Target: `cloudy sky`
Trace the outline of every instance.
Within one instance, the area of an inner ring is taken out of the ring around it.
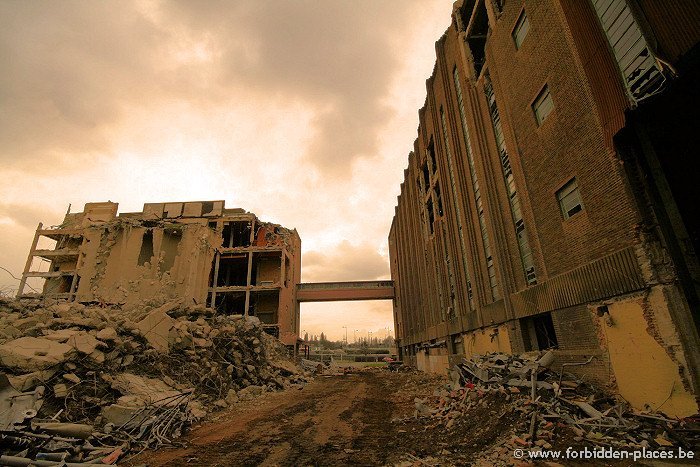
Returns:
[[[59,224],[69,204],[78,212],[86,202],[111,200],[120,204],[120,212],[140,211],[144,202],[225,199],[227,207],[240,207],[299,231],[303,247],[303,281],[322,281],[389,278],[387,237],[403,172],[418,124],[417,111],[425,100],[425,79],[430,75],[435,57],[434,43],[450,23],[451,0],[180,1],[3,1],[0,5],[0,266],[20,276],[37,222]],[[369,330],[381,335],[393,327],[390,302],[304,304],[301,327],[310,333],[324,331],[332,338],[340,338],[347,325],[350,339]],[[18,283],[0,269],[0,292],[10,292]]]

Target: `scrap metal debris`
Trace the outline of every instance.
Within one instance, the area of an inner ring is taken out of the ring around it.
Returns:
[[[160,305],[146,304],[126,310],[118,307],[32,300],[16,301],[0,299],[0,465],[19,466],[114,464],[127,453],[172,444],[191,426],[209,413],[274,390],[304,386],[311,376],[287,358],[287,349],[275,338],[265,333],[256,317],[218,315],[203,306],[185,306],[174,301]]]
[[[518,448],[541,450],[551,449],[559,442],[558,438],[566,431],[566,442],[583,445],[613,447],[620,449],[662,449],[676,446],[696,450],[700,444],[700,420],[695,418],[677,419],[670,418],[659,412],[645,412],[634,409],[618,396],[613,395],[570,374],[558,374],[549,368],[554,360],[552,351],[542,354],[511,355],[500,353],[477,355],[454,366],[449,373],[449,382],[435,391],[432,398],[416,398],[413,419],[425,420],[427,425],[452,431],[467,423],[475,410],[485,409],[496,401],[505,401],[506,405],[499,417],[514,413],[518,414],[507,438],[499,440],[485,453],[480,465],[509,465],[513,463],[512,451]],[[394,423],[410,422],[409,418],[393,419]],[[407,459],[405,464],[414,463],[413,459]]]

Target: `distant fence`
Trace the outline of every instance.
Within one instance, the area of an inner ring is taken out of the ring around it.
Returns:
[[[333,361],[338,362],[381,362],[385,358],[390,356],[387,350],[387,353],[365,354],[323,354],[313,353],[309,355],[307,359],[309,360],[321,362],[329,362]]]

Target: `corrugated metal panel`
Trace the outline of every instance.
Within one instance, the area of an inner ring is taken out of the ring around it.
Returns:
[[[633,101],[638,102],[659,92],[663,89],[665,78],[658,66],[655,58],[638,24],[625,0],[593,0],[595,10],[616,58],[629,94]]]
[[[643,289],[645,285],[641,272],[636,259],[633,247],[629,247],[573,270],[550,279],[543,283],[529,288],[521,292],[511,295],[512,302],[516,317],[520,318],[540,313],[591,302]]]

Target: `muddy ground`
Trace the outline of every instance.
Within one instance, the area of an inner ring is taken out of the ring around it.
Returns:
[[[410,465],[517,465],[521,462],[511,457],[512,448],[505,444],[512,436],[520,415],[502,397],[487,398],[449,429],[429,417],[415,418],[415,397],[434,401],[433,392],[444,380],[439,377],[413,372],[397,373],[376,369],[339,376],[319,377],[300,390],[294,389],[266,394],[255,400],[236,404],[193,430],[183,438],[184,446],[143,453],[119,464],[133,466],[242,466],[265,465],[271,466]],[[572,434],[566,429],[560,429],[553,449],[561,449],[572,444]],[[629,461],[613,465],[632,465]],[[549,463],[541,465],[559,466],[563,464]]]
[[[196,428],[185,439],[188,447],[143,454],[130,460],[129,465],[169,466],[298,465],[377,465],[390,464],[407,459],[407,455],[437,455],[445,449],[456,449],[465,443],[464,436],[446,438],[418,422],[411,423],[415,397],[431,395],[438,382],[434,377],[412,373],[394,373],[382,370],[319,378],[302,389],[267,394],[257,400],[239,404],[218,415],[217,419]],[[391,419],[409,417],[408,423]]]

